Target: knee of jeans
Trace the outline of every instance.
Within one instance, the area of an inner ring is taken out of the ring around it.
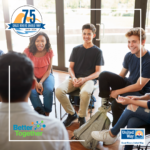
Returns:
[[[127,128],[134,128],[135,126],[135,122],[134,124],[135,120],[134,121],[133,117],[129,119],[127,124]]]
[[[30,97],[39,96],[36,90],[34,89],[32,90],[31,91]]]
[[[81,93],[80,91],[80,97],[82,100],[86,100],[90,98],[89,97],[92,95],[86,91],[82,91]]]
[[[47,93],[52,94],[53,92],[53,87],[44,87],[43,94],[49,94]]]
[[[99,76],[99,80],[103,80],[106,79],[107,75],[108,77],[109,72],[105,71],[101,72]]]
[[[131,104],[130,103],[127,107],[127,109],[132,110],[130,111],[136,112],[136,111],[139,106]]]
[[[53,91],[44,90],[43,92],[43,96],[53,96]]]

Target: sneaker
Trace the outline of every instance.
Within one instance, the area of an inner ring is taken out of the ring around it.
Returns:
[[[69,113],[67,118],[63,123],[65,126],[66,127],[70,126],[74,120],[75,120],[79,117],[78,116],[75,111],[75,114],[71,115]]]
[[[110,136],[109,131],[110,130],[104,130],[102,131],[93,131],[91,134],[91,135],[95,140],[99,141],[103,141],[105,145],[110,145],[114,143],[115,143],[118,138],[118,136],[112,137]]]
[[[102,105],[100,106],[103,107],[107,112],[111,111],[111,105],[108,100],[108,98],[102,98],[101,101]]]
[[[79,116],[78,121],[80,123],[80,127],[81,126],[86,123],[85,117],[80,117]]]
[[[35,111],[42,115],[46,116],[45,112],[41,107],[37,107],[36,106]]]

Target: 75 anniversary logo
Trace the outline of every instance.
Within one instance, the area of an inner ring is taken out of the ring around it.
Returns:
[[[8,26],[7,30],[11,30],[12,29],[18,34],[25,37],[31,37],[35,35],[39,32],[41,28],[44,29],[45,29],[44,26],[46,24],[43,24],[42,17],[42,16],[38,10],[34,7],[30,5],[26,5],[22,6],[16,9],[12,15],[11,19],[11,23],[6,24],[8,25]]]

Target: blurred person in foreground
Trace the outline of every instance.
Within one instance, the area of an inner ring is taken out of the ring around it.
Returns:
[[[44,150],[50,149],[51,150],[70,150],[69,142],[59,141],[43,141],[45,140],[68,140],[68,134],[65,128],[61,122],[56,119],[54,119],[40,115],[32,109],[28,103],[28,99],[31,91],[35,86],[35,81],[33,73],[33,65],[30,59],[26,55],[14,52],[9,53],[5,54],[0,57],[0,99],[3,101],[0,104],[0,119],[1,117],[0,130],[1,135],[0,138],[0,150],[25,150],[29,149]],[[8,77],[9,77],[8,66],[10,66],[10,119],[9,117],[9,107],[8,82],[9,84]],[[20,141],[13,142],[9,141],[9,134],[10,136],[10,140],[20,140]],[[10,134],[9,131],[9,118],[10,120]],[[23,141],[21,143],[21,140],[29,140],[29,142]],[[33,142],[30,140],[35,140]],[[37,141],[41,139],[42,141]]]

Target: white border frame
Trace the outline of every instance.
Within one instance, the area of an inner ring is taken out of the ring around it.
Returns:
[[[64,141],[69,142],[67,141],[72,142],[85,142],[85,140],[10,140],[10,65],[8,68],[9,76],[9,80],[8,78],[9,82],[9,88],[8,86],[9,90],[8,88],[9,94],[9,115],[8,120],[9,124],[9,128],[8,130],[9,130],[8,134],[9,140],[9,142],[24,142],[22,141],[27,142],[40,142],[38,141],[47,142],[63,142],[61,141],[66,142]],[[83,9],[86,10],[121,10],[119,11],[124,10],[130,10],[134,11],[135,10],[139,10],[140,12],[140,85],[141,83],[141,72],[142,68],[141,63],[142,62],[141,55],[141,9]],[[74,10],[82,10],[80,9],[71,9]]]

